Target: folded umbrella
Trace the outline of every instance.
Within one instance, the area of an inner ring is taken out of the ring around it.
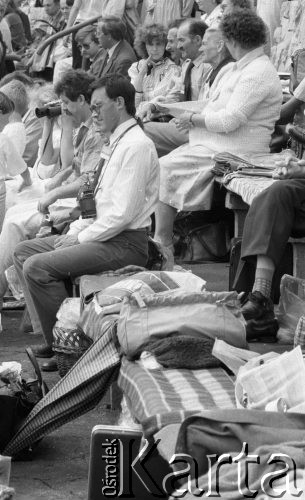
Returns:
[[[113,322],[92,345],[68,372],[33,409],[15,435],[5,448],[3,455],[14,456],[44,436],[95,407],[102,398],[118,374],[120,363],[120,356],[115,343],[116,333],[116,322]]]

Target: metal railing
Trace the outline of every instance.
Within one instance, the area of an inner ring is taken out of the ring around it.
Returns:
[[[98,15],[91,18],[81,23],[75,25],[69,28],[67,28],[53,35],[52,35],[42,42],[39,45],[36,50],[37,55],[41,55],[47,46],[52,43],[58,39],[66,36],[79,30],[84,27],[88,25],[93,24],[101,18],[103,17],[102,15]]]

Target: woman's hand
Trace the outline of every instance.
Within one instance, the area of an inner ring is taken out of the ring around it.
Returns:
[[[179,119],[174,119],[174,122],[177,128],[182,131],[187,130],[187,131],[194,126],[191,120],[191,119],[194,114],[195,113],[185,112],[180,115]]]
[[[29,169],[27,168],[22,174],[21,173],[22,181],[18,187],[17,190],[18,194],[20,192],[27,187],[31,185],[32,185],[32,181]]]

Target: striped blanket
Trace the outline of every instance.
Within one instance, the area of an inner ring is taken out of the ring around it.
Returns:
[[[129,361],[123,357],[118,382],[119,386],[123,391],[133,416],[136,420],[142,424],[144,437],[151,436],[166,425],[181,422],[188,416],[213,408],[235,408],[234,383],[226,372],[222,369],[218,368],[197,370],[175,369],[148,370],[139,363]]]

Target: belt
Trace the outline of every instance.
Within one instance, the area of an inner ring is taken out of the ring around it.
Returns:
[[[123,232],[127,231],[126,232],[128,231],[137,232],[144,232],[148,234],[149,230],[149,227],[142,227],[144,228],[131,229],[127,229]]]

